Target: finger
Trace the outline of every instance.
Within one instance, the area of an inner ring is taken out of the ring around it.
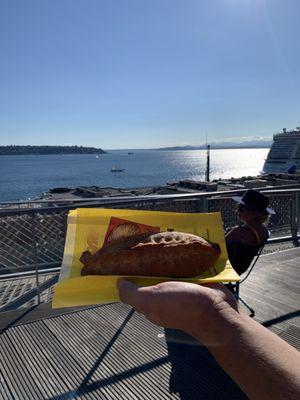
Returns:
[[[233,294],[226,288],[224,284],[220,283],[216,283],[210,282],[212,283],[206,283],[201,285],[204,286],[208,288],[215,290],[213,291],[218,291],[218,292],[226,295],[233,296]]]
[[[119,279],[117,282],[117,288],[119,292],[120,300],[125,303],[127,304],[131,304],[132,303],[132,299],[135,297],[135,293],[137,289],[137,285],[127,280],[123,279]]]
[[[91,255],[90,251],[86,251],[84,252],[83,252],[80,258],[80,262],[84,264],[87,264],[91,257]]]
[[[215,282],[203,282],[205,283],[201,283],[201,286],[213,289],[221,289],[221,291],[224,286],[222,283]]]
[[[236,298],[232,292],[228,290],[229,289],[225,287],[224,284],[218,283],[207,283],[203,285],[201,285],[211,289],[212,289],[216,292],[217,291],[222,298],[230,304],[233,308],[237,310],[237,302]]]
[[[117,287],[119,291],[119,295],[120,299],[123,303],[131,305],[133,308],[140,312],[143,312],[144,297],[142,292],[140,290],[139,292],[139,287],[135,284],[127,280],[123,279],[119,279],[117,282]]]

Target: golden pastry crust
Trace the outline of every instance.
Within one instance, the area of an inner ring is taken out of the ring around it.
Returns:
[[[181,278],[197,276],[212,267],[218,258],[221,252],[218,244],[210,243],[201,237],[191,234],[172,231],[174,232],[163,232],[154,234],[146,233],[131,236],[113,241],[102,248],[98,252],[93,255],[89,252],[84,252],[80,259],[84,266],[81,273],[83,275],[129,275],[152,276],[161,276]]]

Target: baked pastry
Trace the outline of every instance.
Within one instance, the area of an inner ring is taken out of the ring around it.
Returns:
[[[129,275],[152,276],[163,276],[181,278],[197,276],[212,267],[218,258],[221,252],[219,245],[208,241],[198,236],[191,234],[179,232],[171,231],[152,234],[150,232],[131,236],[110,242],[92,255],[89,251],[83,253],[80,260],[84,265],[81,275]]]

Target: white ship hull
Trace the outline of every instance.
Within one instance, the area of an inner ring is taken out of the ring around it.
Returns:
[[[268,173],[289,173],[300,172],[300,129],[298,128],[293,131],[284,131],[283,133],[275,134],[273,138],[273,143],[271,147],[266,160],[263,168],[263,172]]]

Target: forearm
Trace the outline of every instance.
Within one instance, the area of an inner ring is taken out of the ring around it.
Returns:
[[[251,399],[275,400],[278,399],[293,399],[300,398],[300,354],[293,348],[281,339],[248,317],[238,313],[230,313],[229,317],[222,322],[217,322],[217,326],[220,340],[216,340],[208,345],[208,349],[221,366],[232,378],[246,394]]]
[[[240,311],[234,297],[221,285],[216,284],[198,285],[180,282],[166,282],[150,287],[139,288],[129,281],[119,280],[118,285],[121,301],[131,305],[138,311],[143,313],[149,320],[158,325],[170,328],[183,330],[192,335],[209,349],[211,353],[222,367],[240,387],[250,399],[259,400],[296,399],[300,398],[300,364],[299,353],[293,348]]]

